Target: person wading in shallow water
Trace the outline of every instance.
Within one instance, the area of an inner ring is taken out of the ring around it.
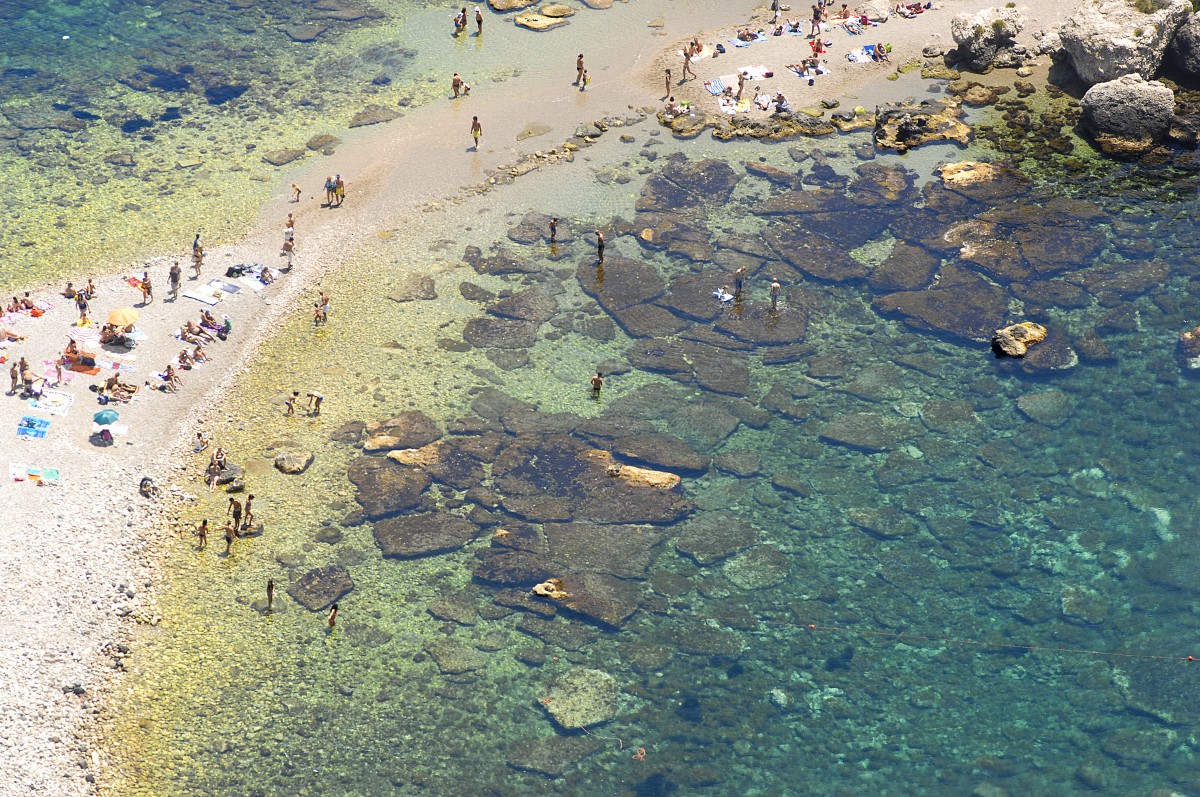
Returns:
[[[268,612],[272,611],[273,606],[274,588],[274,584],[273,579],[268,579],[266,590],[267,598],[267,610]]]
[[[339,611],[339,607],[337,603],[333,603],[331,607],[327,619],[328,626],[331,630],[334,628]]]
[[[604,234],[599,230],[595,231],[598,262],[598,265],[602,265],[604,261],[605,239]]]
[[[601,391],[604,384],[604,379],[601,372],[597,371],[595,375],[591,379],[591,392],[592,398],[598,400],[600,397]]]
[[[477,152],[479,148],[479,142],[482,132],[480,123],[477,116],[473,116],[471,128],[471,133],[474,143],[474,150]]]

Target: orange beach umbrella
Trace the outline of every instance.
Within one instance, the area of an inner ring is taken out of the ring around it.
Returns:
[[[107,317],[107,323],[122,327],[135,323],[139,318],[139,314],[137,310],[131,307],[124,307],[111,311]]]

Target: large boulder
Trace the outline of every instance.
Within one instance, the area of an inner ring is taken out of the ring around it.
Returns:
[[[1174,111],[1174,96],[1172,90],[1157,81],[1147,81],[1137,74],[1128,74],[1113,80],[1092,86],[1083,97],[1082,103],[1084,124],[1092,133],[1101,149],[1108,154],[1137,154],[1147,151],[1166,138]]]
[[[1180,28],[1193,15],[1189,0],[1175,0],[1169,5],[1151,14],[1143,13],[1124,0],[1108,0],[1098,3],[1084,0],[1060,30],[1061,43],[1079,77],[1089,85],[1113,80],[1123,75],[1137,73],[1147,80],[1155,76],[1164,58],[1168,46]]]
[[[1193,79],[1200,78],[1200,14],[1192,14],[1177,31],[1167,50],[1167,59],[1180,73]]]
[[[1000,52],[1013,49],[1016,35],[1024,28],[1024,17],[1014,8],[988,8],[973,14],[958,14],[951,21],[951,32],[958,49],[960,59],[973,71],[983,71],[994,64]],[[1021,65],[1012,63],[1012,59],[1005,59],[1004,64]]]
[[[602,671],[580,667],[574,667],[546,682],[540,702],[546,711],[561,728],[569,730],[583,728],[609,721],[616,716],[618,708],[618,688],[615,678]]]

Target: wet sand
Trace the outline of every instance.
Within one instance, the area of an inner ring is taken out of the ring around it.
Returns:
[[[0,556],[7,585],[0,607],[10,631],[0,652],[0,699],[6,710],[0,732],[9,748],[0,769],[0,792],[77,795],[88,790],[78,759],[103,767],[101,752],[90,747],[107,690],[120,687],[110,676],[130,633],[129,619],[153,624],[158,557],[182,540],[167,522],[172,504],[203,488],[192,468],[191,442],[266,339],[294,312],[309,313],[323,281],[353,278],[339,272],[345,257],[382,232],[420,223],[422,218],[487,183],[490,173],[527,153],[559,146],[581,122],[661,104],[662,67],[676,60],[675,45],[693,36],[694,16],[668,17],[665,30],[622,48],[600,47],[589,68],[595,79],[584,93],[573,86],[575,44],[564,45],[563,78],[477,87],[470,98],[435,104],[388,124],[349,132],[335,157],[311,160],[279,177],[278,189],[246,239],[210,250],[201,283],[235,263],[264,262],[277,267],[284,218],[290,210],[298,215],[296,268],[260,295],[244,289],[212,310],[233,320],[231,340],[208,346],[211,363],[185,374],[179,394],[143,393],[135,403],[117,408],[130,431],[109,448],[98,448],[90,442],[91,417],[100,407],[86,385],[104,378],[78,375],[61,388],[76,397],[65,418],[37,411],[12,395],[0,398],[0,434],[11,434],[7,462],[60,469],[61,484],[43,487],[5,479],[0,496],[19,511],[0,531]],[[122,278],[142,271],[140,267],[102,267],[93,319],[123,305],[137,305],[148,338],[138,346],[131,381],[141,384],[183,348],[168,333],[203,307],[190,299],[166,302],[166,261],[177,256],[185,267],[184,291],[196,284],[188,279],[188,240],[172,251],[155,253],[156,300],[146,307]],[[52,285],[34,293],[56,305],[47,315],[15,325],[32,340],[5,351],[10,356],[25,356],[38,365],[59,351],[75,312]],[[912,20],[895,20],[879,28],[894,45],[893,65],[920,54],[921,45],[939,35],[947,42],[952,14],[991,5],[969,0]],[[701,79],[683,88],[711,101],[701,80],[758,62],[781,68],[805,42],[804,37],[783,37],[695,64]],[[887,93],[887,65],[847,63],[841,51],[847,34],[835,33],[836,74],[819,80],[820,91],[859,96]],[[348,195],[342,208],[322,208],[317,197],[325,175],[336,170],[348,180]],[[13,431],[25,413],[53,420],[46,440],[18,441]],[[715,41],[751,18],[749,5],[721,10],[727,26],[701,34],[702,41]],[[150,502],[136,494],[140,477],[151,476],[167,493],[163,501]],[[553,131],[518,143],[516,135],[531,123],[546,123]],[[471,115],[479,115],[484,130],[479,153],[473,150],[469,133]],[[300,205],[289,202],[288,186],[295,181],[305,188]],[[570,180],[584,163],[550,165]],[[786,89],[796,106],[808,105]]]

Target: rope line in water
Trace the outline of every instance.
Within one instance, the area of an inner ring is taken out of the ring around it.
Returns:
[[[937,636],[903,632],[895,632],[840,626],[768,620],[754,617],[754,622],[767,625],[799,627],[812,632],[820,631],[843,634],[886,638],[924,644],[930,643],[949,644],[988,649],[1034,651],[1067,655],[1085,655],[1102,657],[1172,661],[1191,663],[1195,661],[1195,656],[1178,654],[1173,655],[1131,651],[1118,651],[1045,645],[993,642],[968,638]],[[687,616],[714,620],[728,624],[744,619],[702,614],[691,614]],[[678,616],[673,612],[667,612],[673,616]]]

